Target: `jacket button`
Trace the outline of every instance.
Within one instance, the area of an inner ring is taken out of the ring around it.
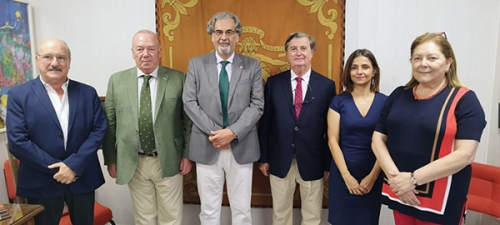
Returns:
[[[294,148],[296,146],[293,144],[291,144],[291,147]]]
[[[293,129],[296,131],[300,130],[299,129],[297,126]]]
[[[134,145],[134,147],[137,151],[137,145]]]

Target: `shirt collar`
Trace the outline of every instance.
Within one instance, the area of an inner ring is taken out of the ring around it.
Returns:
[[[41,75],[39,75],[41,81],[44,87],[51,87],[50,84],[44,81]],[[62,85],[61,87],[65,89],[69,84],[69,79],[67,79]]]
[[[152,72],[153,73],[147,74],[143,72],[137,67],[137,77],[141,77],[143,75],[149,75],[155,78],[157,78],[159,66]]]
[[[233,51],[233,54],[226,60],[222,59],[217,53],[215,50],[216,60],[218,64],[222,62],[220,61],[229,61],[229,64],[232,64],[233,62],[235,53]]]
[[[310,69],[302,76],[301,76],[303,80],[307,83],[309,83],[311,73],[311,69]],[[298,77],[294,72],[293,70],[290,70],[291,74],[291,81],[294,81],[296,77]]]

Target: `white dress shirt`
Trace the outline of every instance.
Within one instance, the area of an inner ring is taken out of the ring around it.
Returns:
[[[137,71],[138,83],[137,81],[138,89],[138,100],[137,105],[139,111],[140,107],[140,95],[144,79],[143,75],[150,75],[151,77],[149,81],[150,90],[151,98],[151,107],[153,124],[154,124],[155,118],[155,113],[154,115],[155,109],[154,111],[155,107],[157,88],[157,87],[158,68],[160,68],[158,66],[151,74],[147,74],[143,72],[138,68],[137,67]]]
[[[61,99],[55,90],[47,83],[43,80],[40,75],[40,79],[45,88],[53,106],[60,124],[63,133],[64,147],[66,151],[68,136],[69,111],[69,105],[67,89],[69,84],[69,79],[64,83],[63,83],[61,87],[64,93]]]
[[[310,69],[302,76],[302,80],[303,79],[301,84],[302,86],[302,94],[303,94],[302,98],[304,101],[307,91],[311,73],[311,69]],[[292,100],[296,99],[295,98],[295,91],[297,83],[296,79],[294,78],[299,77],[292,71],[294,70],[290,70],[291,74],[291,78],[292,96]]]
[[[158,70],[158,66],[151,74],[147,74],[143,72],[138,68],[137,69],[137,73],[138,83],[137,81],[138,89],[138,103],[137,101],[138,113],[140,110],[140,95],[144,79],[143,75],[150,75],[151,77],[149,81],[150,90],[151,98],[151,103],[152,121],[153,125],[155,121],[155,107],[157,88]],[[140,146],[140,137],[139,139],[138,148],[139,152],[143,152]],[[154,149],[153,152],[156,152],[156,149]]]
[[[232,72],[232,68],[234,57],[234,51],[233,54],[226,60],[222,59],[217,53],[218,52],[215,52],[217,65],[218,77],[220,77],[220,74],[222,67],[221,61],[229,61],[229,62],[226,66],[226,70],[228,74],[228,81],[232,80],[231,79]]]

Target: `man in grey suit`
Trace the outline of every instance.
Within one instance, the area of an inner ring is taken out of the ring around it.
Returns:
[[[136,67],[115,73],[110,77],[105,102],[105,111],[108,123],[108,127],[103,148],[104,159],[110,176],[116,179],[116,184],[128,184],[134,209],[135,225],[141,225],[150,224],[181,225],[183,204],[183,176],[191,171],[191,163],[188,157],[189,140],[192,123],[184,112],[182,104],[182,89],[184,84],[185,76],[182,72],[165,67],[160,66],[161,50],[160,42],[154,31],[142,30],[134,34],[132,46],[132,55],[136,63]]]
[[[190,146],[189,159],[196,162],[197,180],[201,203],[200,221],[202,225],[219,225],[224,180],[227,181],[227,191],[232,213],[232,224],[245,225],[252,224],[250,203],[251,199],[252,178],[253,162],[259,159],[260,155],[256,124],[263,112],[264,103],[261,67],[257,60],[235,53],[235,47],[241,33],[241,25],[239,19],[233,14],[226,12],[221,12],[213,16],[207,24],[207,32],[210,36],[216,51],[208,54],[192,58],[189,63],[183,94],[184,109],[193,122]]]

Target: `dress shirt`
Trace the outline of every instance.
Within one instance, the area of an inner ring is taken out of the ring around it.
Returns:
[[[151,104],[152,110],[151,108],[152,113],[153,125],[155,120],[155,116],[154,112],[155,106],[157,89],[157,85],[158,67],[150,74],[143,73],[138,67],[137,70],[138,83],[137,81],[138,87],[138,100],[137,105],[139,111],[140,107],[140,94],[144,79],[143,75],[150,75],[151,77],[149,81],[151,98]]]
[[[220,74],[222,67],[221,61],[226,61],[230,62],[226,65],[226,70],[228,74],[228,80],[230,83],[232,72],[232,68],[234,57],[234,51],[233,54],[226,60],[222,59],[217,53],[218,52],[215,52],[217,65],[218,77],[220,77]]]
[[[302,95],[303,93],[302,99],[304,100],[308,89],[311,71],[311,69],[309,69],[302,77],[303,80],[302,85]],[[291,74],[291,78],[292,96],[292,100],[295,99],[295,91],[297,83],[296,79],[294,78],[298,77],[294,72],[293,70],[290,70]]]
[[[65,83],[63,83],[61,87],[64,93],[61,99],[55,90],[47,83],[43,80],[40,75],[40,79],[45,88],[50,99],[53,107],[55,111],[61,127],[63,135],[64,145],[65,150],[67,146],[68,133],[69,113],[69,106],[67,89],[69,84],[69,79],[67,79]]]
[[[151,102],[152,122],[154,126],[155,118],[155,106],[157,89],[158,67],[150,74],[147,74],[143,72],[138,68],[137,69],[137,73],[138,83],[137,81],[138,89],[138,103],[137,101],[138,113],[140,109],[140,95],[144,79],[143,75],[150,75],[151,77],[149,81],[150,90],[151,98]],[[140,146],[140,142],[139,140],[138,146],[138,150],[139,152],[143,152]],[[152,152],[156,152],[156,149],[152,151]],[[139,133],[136,134],[139,135]]]

